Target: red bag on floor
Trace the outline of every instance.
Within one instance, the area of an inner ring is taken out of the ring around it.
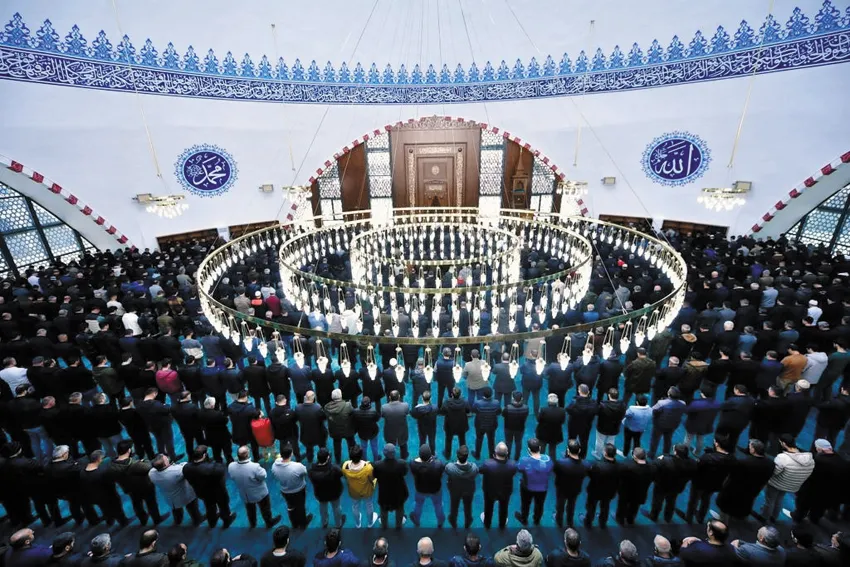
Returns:
[[[253,434],[260,447],[273,447],[275,440],[274,435],[270,419],[265,417],[252,420],[251,425]]]

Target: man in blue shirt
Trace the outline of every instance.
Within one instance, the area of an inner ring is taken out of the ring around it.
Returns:
[[[535,508],[533,520],[535,525],[539,526],[542,516],[549,482],[549,476],[553,468],[554,464],[548,456],[541,453],[540,442],[535,438],[531,438],[527,443],[528,454],[520,460],[517,467],[522,476],[520,484],[521,506],[521,512],[515,512],[514,516],[524,525],[527,525],[532,501],[534,501]]]

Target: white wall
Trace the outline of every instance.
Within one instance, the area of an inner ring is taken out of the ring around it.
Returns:
[[[432,114],[459,116],[495,125],[514,134],[551,157],[571,179],[588,181],[590,213],[626,214],[729,225],[735,233],[744,232],[787,191],[850,147],[850,105],[846,104],[850,76],[845,64],[754,77],[610,94],[499,103],[426,106],[355,106],[293,105],[159,97],[0,81],[0,98],[7,108],[0,116],[0,152],[42,172],[90,203],[139,246],[152,245],[158,235],[274,218],[284,200],[281,192],[262,194],[258,185],[303,183],[342,146],[384,124]],[[347,58],[332,39],[353,47],[358,23],[371,2],[309,3],[261,2],[248,13],[238,4],[221,0],[199,3],[148,2],[141,4],[120,0],[118,4],[121,23],[138,48],[148,35],[160,46],[179,37],[205,48],[257,55],[275,51],[261,31],[269,17],[288,27],[278,47],[290,63],[296,54],[308,59],[340,61]],[[717,0],[669,13],[669,2],[644,2],[640,9],[625,1],[599,15],[592,45],[640,41],[644,49],[654,36],[666,44],[673,32],[688,38],[696,28],[712,29],[720,22],[733,31],[742,17],[761,21],[766,5]],[[238,163],[239,179],[227,194],[212,199],[188,195],[189,212],[177,220],[165,220],[149,215],[130,198],[139,193],[165,194],[183,192],[173,173],[176,157],[189,146],[201,143],[217,144],[230,152]],[[652,183],[640,169],[641,154],[652,138],[673,130],[686,130],[706,140],[714,158],[706,176],[684,187],[671,188]],[[111,37],[118,37],[110,1],[53,3],[36,1],[5,3],[33,23],[49,16],[62,35],[75,22],[92,38],[92,30],[103,27]],[[586,42],[578,40],[580,25],[555,1],[534,4],[541,15],[525,23],[542,53],[576,52]],[[737,179],[754,182],[746,207],[732,213],[709,213],[695,202],[701,187],[726,186]],[[521,32],[514,30],[497,35],[478,33],[478,40],[494,55],[477,60],[537,55]],[[497,11],[495,2],[470,3],[481,30],[509,29],[503,7]],[[363,62],[395,53],[386,37],[376,32],[362,40]],[[733,169],[726,169],[751,80],[752,92]],[[468,61],[460,48],[466,36],[453,34],[454,52],[445,36],[444,59],[457,52],[456,60]],[[374,19],[391,23],[405,14],[396,2]],[[596,10],[590,0],[569,4],[579,20]],[[142,116],[144,112],[162,177],[158,179]],[[794,4],[777,0],[776,14],[788,14]],[[601,187],[600,177],[617,176],[615,187]],[[517,13],[532,11],[531,2],[518,2]],[[433,42],[425,53],[437,53]]]

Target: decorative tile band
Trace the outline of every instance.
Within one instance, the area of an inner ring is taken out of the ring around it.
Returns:
[[[75,195],[41,173],[5,156],[0,155],[0,165],[33,181],[40,184],[53,193],[61,196],[69,203],[75,206],[79,212],[115,238],[120,245],[135,248],[126,236],[90,206],[82,201]]]
[[[161,53],[148,38],[138,50],[127,35],[113,44],[103,30],[89,44],[76,24],[62,39],[47,19],[33,35],[17,12],[0,33],[0,78],[13,80],[107,90],[136,91],[149,94],[250,101],[333,104],[431,104],[526,99],[651,88],[832,64],[850,61],[850,7],[843,13],[826,0],[812,20],[797,7],[783,26],[770,14],[757,31],[744,20],[732,35],[720,25],[710,38],[698,30],[687,46],[676,35],[665,49],[657,39],[644,51],[636,42],[627,53],[618,46],[607,56],[600,48],[590,57],[582,50],[574,62],[566,53],[557,61],[549,55],[542,64],[533,58],[526,63],[518,59],[511,68],[504,60],[496,68],[488,61],[481,70],[473,62],[468,69],[458,64],[453,72],[447,65],[415,65],[409,73],[403,63],[397,70],[388,65],[381,71],[374,62],[367,68],[358,63],[352,70],[344,63],[337,69],[329,62],[322,68],[313,60],[306,69],[297,58],[291,69],[281,57],[276,63],[263,54],[256,65],[248,53],[239,62],[230,51],[220,60],[211,49],[202,58],[191,45],[181,56],[171,42]]]

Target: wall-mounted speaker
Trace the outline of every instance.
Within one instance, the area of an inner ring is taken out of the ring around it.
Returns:
[[[264,184],[259,186],[259,188],[260,192],[267,193],[271,193],[275,190],[273,184]]]
[[[617,184],[616,183],[616,177],[612,176],[606,176],[608,177],[603,177],[601,180],[602,184],[608,186]]]

